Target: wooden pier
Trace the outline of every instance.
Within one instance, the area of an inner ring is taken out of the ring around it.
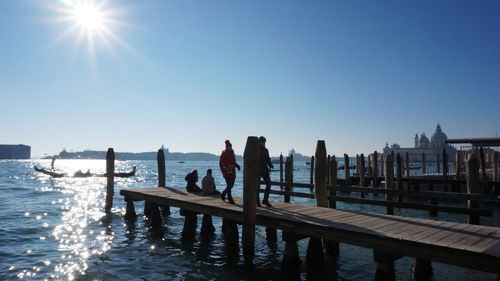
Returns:
[[[308,237],[316,237],[360,246],[388,252],[395,256],[410,256],[420,259],[440,262],[500,274],[500,228],[394,216],[341,210],[305,205],[276,202],[272,202],[273,208],[256,208],[256,224],[281,229],[287,232]],[[133,201],[146,201],[159,206],[172,206],[199,213],[217,216],[243,224],[243,198],[235,197],[236,204],[232,205],[222,201],[219,196],[209,196],[189,193],[182,189],[167,187],[156,187],[154,188],[128,189],[121,190],[120,194]]]

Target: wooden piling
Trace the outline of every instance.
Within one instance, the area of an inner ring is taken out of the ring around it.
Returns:
[[[447,192],[448,190],[448,157],[446,149],[443,146],[442,152],[443,160],[442,158],[443,170],[443,179],[444,191]]]
[[[351,185],[350,174],[350,160],[348,155],[346,154],[344,154],[344,167],[345,181],[345,185],[349,186]]]
[[[402,161],[400,153],[397,153],[396,158],[396,178],[397,188],[400,192],[401,191],[403,190],[402,171]],[[402,196],[398,194],[397,199],[400,203],[402,200]]]
[[[259,187],[259,142],[257,137],[249,136],[247,140],[244,153],[243,189],[243,207],[242,242],[244,261],[245,265],[249,266],[253,266],[255,242],[256,203],[256,198]]]
[[[237,222],[234,221],[229,219],[223,219],[222,230],[225,240],[227,254],[232,257],[237,258],[239,257],[239,235],[238,231]]]
[[[471,153],[468,158],[466,164],[466,175],[467,193],[480,193],[479,169],[479,161],[477,158],[476,153]],[[480,221],[478,215],[469,215],[467,222],[470,224],[475,224],[479,225]],[[479,208],[479,202],[472,200],[468,200],[468,208]]]
[[[498,153],[496,150],[493,155],[493,179],[495,182],[498,181],[498,166],[499,158]]]
[[[380,173],[381,177],[384,177],[385,176],[384,171],[385,173],[385,167],[384,169],[385,163],[385,156],[386,155],[382,154],[380,156]]]
[[[134,204],[132,199],[125,197],[124,199],[126,202],[126,209],[125,220],[131,222],[131,221],[135,221],[137,217],[135,210]]]
[[[292,192],[293,190],[293,186],[292,188],[293,182],[293,155],[290,155],[290,156],[286,158],[285,167],[285,192]],[[285,194],[284,198],[284,202],[289,203],[290,203],[290,196],[289,194]]]
[[[106,213],[110,213],[113,205],[114,189],[114,177],[115,163],[114,165],[115,158],[115,154],[113,148],[108,148],[108,150],[106,156],[106,164],[107,186],[107,191],[106,196],[105,211]]]
[[[314,190],[316,202],[316,205],[320,207],[328,207],[328,203],[326,191],[326,150],[325,141],[319,140],[317,143],[315,155],[316,162],[315,166],[314,181]],[[306,261],[309,266],[319,266],[323,264],[323,258],[324,258],[322,241],[318,238],[312,237],[309,240],[309,242],[307,250]]]
[[[385,155],[385,166],[384,164],[385,170],[385,189],[393,189],[394,181],[394,166],[393,168],[394,162],[393,157],[390,153],[389,155]],[[394,215],[394,210],[392,206],[387,206],[386,209],[386,214],[390,215]],[[388,201],[392,201],[392,194],[387,193],[385,196],[385,200]]]
[[[425,153],[422,153],[422,161],[421,159],[422,163],[422,175],[425,175],[426,173],[426,164]]]
[[[356,154],[356,173],[359,177],[360,172],[360,168],[358,167],[360,167],[360,163],[359,154]]]
[[[371,158],[372,158],[370,154],[369,154],[367,158],[367,176],[371,177],[372,175],[372,171],[371,162],[372,162]]]
[[[162,226],[163,224],[163,222],[162,217],[160,213],[159,206],[155,204],[151,204],[151,226],[154,228],[158,228]],[[195,230],[196,228],[196,222],[194,228]],[[196,215],[195,216],[196,218]]]
[[[483,147],[480,147],[479,152],[479,156],[481,172],[483,181],[487,180],[486,179],[486,167],[485,160],[484,151]]]
[[[283,183],[284,178],[283,175],[283,156],[280,152],[280,183]],[[282,192],[284,188],[283,185],[280,185],[280,189]]]
[[[416,281],[426,281],[431,280],[431,279],[433,275],[433,270],[431,262],[432,261],[415,258],[413,258],[412,261],[411,275],[413,280]]]
[[[460,151],[456,151],[455,164],[455,172],[456,178],[457,180],[461,178],[461,168],[460,162],[461,164],[461,158]]]
[[[360,187],[367,187],[365,175],[366,171],[365,170],[365,159],[364,154],[361,154],[360,157]],[[360,196],[361,198],[365,198],[365,196],[364,192],[360,192]]]
[[[379,188],[378,175],[378,165],[377,163],[378,159],[378,155],[377,151],[374,151],[373,156],[373,169],[372,173],[373,179],[373,187],[375,188]]]
[[[395,257],[391,254],[387,252],[378,250],[373,250],[374,259],[377,263],[377,267],[374,280],[377,281],[395,281],[395,270],[394,265]]]
[[[158,176],[158,186],[161,187],[166,187],[166,174],[165,161],[165,157],[163,149],[159,149],[157,153]],[[163,216],[171,215],[170,214],[170,207],[167,205],[163,205],[159,208],[161,208],[161,212]]]
[[[330,185],[335,186],[338,184],[337,179],[337,163],[335,155],[332,155],[330,159],[329,171]],[[335,241],[326,240],[324,246],[325,254],[332,257],[335,257],[339,255],[339,243]],[[328,191],[328,207],[334,209],[336,208],[336,200],[329,198],[336,196],[336,191],[331,187]],[[363,179],[364,182],[364,176]]]
[[[200,236],[204,238],[208,238],[212,236],[215,231],[215,227],[213,225],[212,216],[207,214],[204,214],[203,216],[201,229],[200,232]]]
[[[300,271],[300,266],[301,262],[299,256],[298,247],[297,243],[298,239],[297,235],[283,231],[282,234],[282,240],[285,241],[285,248],[283,252],[283,258],[281,266],[281,273],[288,273],[293,272],[295,273]]]

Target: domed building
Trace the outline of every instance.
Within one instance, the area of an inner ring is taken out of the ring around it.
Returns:
[[[391,152],[398,153],[404,155],[408,152],[411,161],[415,161],[417,162],[421,160],[421,155],[425,153],[427,161],[432,161],[436,159],[436,154],[441,154],[444,147],[449,155],[448,159],[452,161],[454,160],[454,154],[456,153],[456,149],[451,146],[446,144],[445,142],[448,138],[446,134],[442,130],[440,124],[438,123],[435,131],[432,135],[430,141],[426,136],[424,131],[419,137],[416,133],[414,140],[414,148],[409,147],[405,148],[400,147],[400,145],[395,143],[389,147],[388,142],[383,149],[383,154],[390,154]]]

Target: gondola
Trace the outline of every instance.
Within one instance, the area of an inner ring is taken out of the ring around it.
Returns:
[[[93,174],[88,171],[84,173],[80,171],[75,172],[74,176],[69,176],[65,173],[58,173],[49,171],[42,168],[38,168],[37,166],[34,166],[35,171],[45,174],[49,175],[55,178],[68,177],[82,178],[95,176],[96,177],[107,177],[107,173],[101,174]],[[114,177],[118,177],[125,178],[134,176],[136,171],[136,166],[134,166],[132,171],[131,172],[121,173],[114,173]]]

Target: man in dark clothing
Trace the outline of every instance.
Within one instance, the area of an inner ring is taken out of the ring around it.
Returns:
[[[186,190],[191,193],[201,192],[201,188],[196,184],[198,180],[198,174],[197,170],[193,170],[192,172],[187,174],[185,178],[185,179],[187,182]]]
[[[269,168],[273,168],[273,164],[271,162],[268,149],[265,146],[266,138],[262,136],[259,139],[260,148],[259,159],[259,176],[262,177],[266,185],[264,197],[261,203],[269,207],[272,207],[268,200],[271,187],[270,172]],[[257,205],[260,206],[259,192],[257,192]]]

